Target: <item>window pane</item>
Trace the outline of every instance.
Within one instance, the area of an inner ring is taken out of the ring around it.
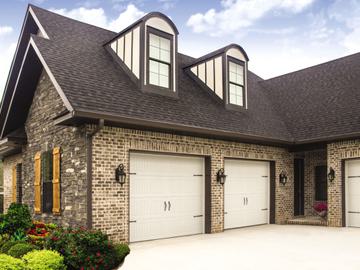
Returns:
[[[159,75],[156,73],[150,72],[149,75],[150,73],[149,78],[149,83],[155,85],[159,85]]]
[[[165,62],[170,63],[170,51],[160,50],[160,60],[161,60]]]
[[[159,63],[155,61],[151,60],[150,61],[150,72],[157,73],[159,73]]]
[[[230,83],[229,86],[229,101],[230,103],[238,105],[243,106],[243,87],[233,84]]]
[[[160,48],[164,50],[170,51],[170,41],[169,39],[161,38],[160,39]]]
[[[159,85],[162,87],[168,88],[169,86],[169,78],[168,76],[160,75],[160,78]]]
[[[159,74],[167,76],[169,76],[169,66],[165,64],[160,63]]]
[[[151,34],[149,35],[150,39],[150,45],[155,47],[160,48],[160,37],[153,34]]]
[[[156,47],[150,46],[149,51],[150,51],[149,54],[150,58],[152,58],[159,59],[160,57],[160,49]]]
[[[244,67],[238,64],[232,63],[234,62],[229,62],[229,81],[237,84],[244,85]]]

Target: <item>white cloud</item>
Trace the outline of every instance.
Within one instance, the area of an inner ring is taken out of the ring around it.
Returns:
[[[0,96],[5,87],[5,84],[8,76],[9,70],[15,51],[16,47],[16,43],[11,43],[11,44],[7,46],[1,45],[0,48],[1,53],[0,54],[0,64],[1,62],[0,69]]]
[[[218,11],[211,9],[204,13],[199,13],[191,15],[187,22],[187,25],[192,28],[195,33],[207,33],[213,36],[217,36],[235,33],[236,32],[244,28],[248,27],[271,11],[280,10],[295,13],[301,12],[303,10],[316,0],[269,0],[265,1],[261,0],[221,0],[222,9]]]
[[[132,4],[129,4],[124,12],[123,12],[119,15],[117,19],[114,20],[109,23],[107,28],[114,31],[118,32],[128,26],[133,22],[142,17],[146,14],[145,13]]]
[[[8,34],[13,32],[13,28],[9,26],[0,26],[0,36]]]
[[[138,19],[145,15],[145,13],[137,8],[134,4],[129,4],[123,12],[121,12],[117,18],[113,20],[109,20],[103,8],[88,8],[82,7],[70,10],[64,9],[52,9],[52,11],[65,16],[84,22],[104,28],[117,32],[118,32]]]
[[[348,31],[342,41],[342,45],[351,53],[355,53],[360,51],[360,1],[356,0],[336,0],[329,10],[329,17],[345,25]]]

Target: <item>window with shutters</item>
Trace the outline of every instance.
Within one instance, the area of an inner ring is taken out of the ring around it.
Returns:
[[[35,180],[34,184],[35,192],[35,213],[47,213],[60,214],[60,149],[61,148],[57,147],[52,150],[47,151],[40,153],[39,151],[35,156]]]

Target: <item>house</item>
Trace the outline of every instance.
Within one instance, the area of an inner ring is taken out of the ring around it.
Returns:
[[[226,229],[269,223],[284,224],[298,217],[315,215],[313,206],[316,201],[328,201],[328,218],[321,224],[329,226],[360,226],[360,55],[356,54],[267,80],[262,79],[248,69],[249,57],[241,46],[232,44],[196,59],[178,52],[178,29],[166,15],[156,12],[148,14],[119,33],[113,32],[61,16],[33,5],[29,5],[1,104],[0,117],[1,136],[0,151],[4,166],[5,190],[5,209],[12,202],[22,202],[30,205],[34,218],[69,226],[80,225],[103,230],[115,240],[131,242],[192,234],[221,232]]]

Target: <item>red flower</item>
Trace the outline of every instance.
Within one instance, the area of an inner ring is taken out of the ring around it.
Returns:
[[[96,254],[97,257],[100,257],[101,255],[100,251],[99,253],[98,251]]]

